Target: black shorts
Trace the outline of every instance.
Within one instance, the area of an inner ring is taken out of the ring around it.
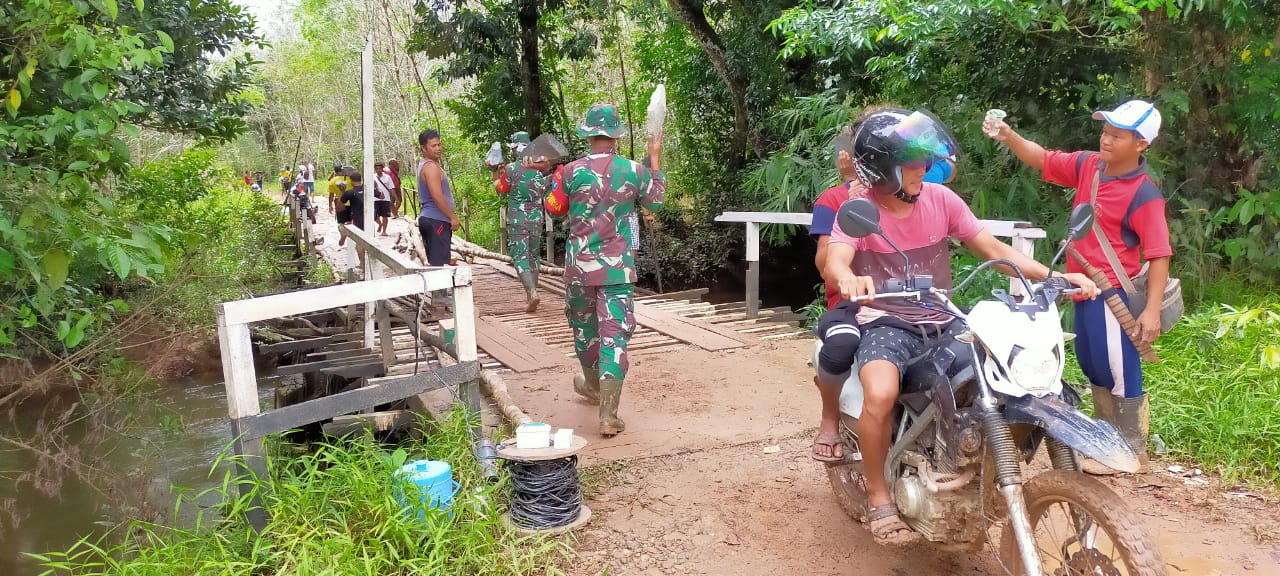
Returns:
[[[374,204],[375,212],[375,217],[390,217],[391,213],[391,201],[375,200]]]
[[[905,326],[874,324],[862,328],[862,337],[858,347],[856,367],[860,370],[865,364],[877,360],[887,360],[897,367],[900,376],[904,374],[910,361],[915,358],[922,355],[938,343],[945,336],[953,336],[963,330],[964,324],[955,320],[945,325],[920,325],[909,331]]]
[[[343,209],[339,208],[336,212],[336,219],[339,224],[345,224],[351,221],[351,214],[349,209]]]
[[[452,228],[450,222],[433,219],[421,216],[418,221],[419,230],[423,240],[429,266],[444,266],[449,264],[451,256],[451,248]]]

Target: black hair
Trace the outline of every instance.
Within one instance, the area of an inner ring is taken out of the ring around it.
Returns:
[[[361,173],[357,171],[353,171],[346,175],[354,182],[363,182],[363,178]]]
[[[424,146],[431,140],[440,138],[440,131],[433,129],[426,129],[419,134],[418,139],[419,146]]]

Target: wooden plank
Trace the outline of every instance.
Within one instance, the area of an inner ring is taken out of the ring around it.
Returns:
[[[411,375],[370,379],[364,387],[308,401],[240,419],[240,426],[246,438],[257,438],[349,413],[355,412],[409,397],[448,385],[458,385],[479,378],[479,363],[472,361]]]
[[[373,350],[358,344],[352,343],[359,347],[351,349],[341,350],[326,349],[318,352],[314,352],[306,355],[307,360],[332,360],[357,357],[373,354]]]
[[[714,351],[746,346],[745,342],[738,339],[737,334],[698,322],[685,319],[677,315],[648,306],[641,302],[635,302],[635,317],[638,324],[667,335],[683,342],[696,345],[707,350]]]
[[[446,268],[376,280],[372,280],[280,294],[219,304],[219,312],[225,316],[227,324],[243,324],[275,318],[369,302],[433,290],[444,290],[463,282],[470,284],[469,274],[464,280],[454,278],[461,273],[458,269]]]
[[[636,300],[650,300],[657,299],[680,300],[686,300],[695,301],[709,292],[708,288],[693,289],[675,292],[660,293],[648,296],[637,297]]]
[[[476,321],[476,333],[479,347],[496,360],[516,372],[524,372],[546,368],[561,366],[561,362],[557,352],[540,339],[527,334],[491,316],[483,316]]]
[[[762,223],[801,225],[807,226],[811,224],[812,215],[808,213],[762,212],[725,212],[715,218],[716,222]]]
[[[372,361],[380,361],[380,356],[370,353],[363,356],[333,359],[282,366],[278,367],[276,371],[276,375],[282,375],[299,374],[308,372],[319,371],[326,368],[333,368],[345,365],[362,364]]]
[[[342,337],[349,337],[353,334],[358,336],[361,333],[350,333],[350,334],[327,336],[269,344],[262,344],[258,346],[259,353],[264,354],[275,354],[293,351],[313,350],[338,341]]]
[[[386,368],[380,357],[378,360],[359,364],[343,365],[319,370],[320,374],[327,375],[336,376],[344,378],[367,378],[385,376]]]
[[[812,217],[811,213],[755,212],[724,212],[715,218],[716,222],[737,223],[779,224],[802,225],[807,226],[811,225]],[[995,236],[1014,238],[1019,237],[1033,239],[1046,238],[1046,232],[1042,229],[1034,227],[1032,223],[1021,221],[989,220],[980,220],[981,224]]]
[[[323,433],[332,436],[340,436],[359,431],[368,430],[379,432],[384,432],[390,430],[397,430],[409,427],[415,424],[418,417],[416,413],[408,410],[393,410],[367,414],[349,415],[342,415],[334,417],[332,422],[322,424]]]

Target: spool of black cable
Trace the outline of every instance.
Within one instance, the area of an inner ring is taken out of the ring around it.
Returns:
[[[591,510],[583,504],[582,493],[577,467],[577,453],[586,446],[586,440],[575,435],[570,448],[521,449],[516,447],[514,441],[505,442],[498,447],[498,456],[508,462],[506,467],[511,479],[512,493],[510,510],[502,519],[519,533],[553,533],[573,530],[586,524],[591,516]]]

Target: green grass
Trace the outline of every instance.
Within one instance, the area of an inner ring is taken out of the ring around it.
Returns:
[[[1280,298],[1271,296],[1252,300],[1235,309],[1222,306],[1186,316],[1174,330],[1158,339],[1154,346],[1162,362],[1144,365],[1146,387],[1151,399],[1152,432],[1160,434],[1174,457],[1189,460],[1208,470],[1217,470],[1227,482],[1258,481],[1274,485],[1280,482],[1280,361]]]
[[[127,535],[121,544],[82,541],[68,551],[41,556],[47,574],[173,575],[192,574],[259,575],[270,574],[397,575],[483,575],[560,574],[559,565],[567,559],[568,549],[559,539],[517,536],[507,530],[500,519],[508,483],[490,484],[481,479],[471,454],[464,421],[456,415],[423,440],[389,453],[366,435],[314,446],[314,455],[270,460],[274,482],[269,490],[258,482],[225,474],[221,487],[213,490],[224,502],[220,515],[229,520],[210,520],[202,511],[193,527],[180,528],[136,522],[118,531]],[[392,472],[405,461],[423,457],[451,462],[455,477],[462,485],[453,502],[453,516],[429,509],[424,521],[402,509],[393,496]],[[246,481],[260,493],[271,520],[262,534],[255,534],[241,519],[248,499],[239,495],[237,485]],[[179,500],[179,508],[192,505],[194,498]]]

